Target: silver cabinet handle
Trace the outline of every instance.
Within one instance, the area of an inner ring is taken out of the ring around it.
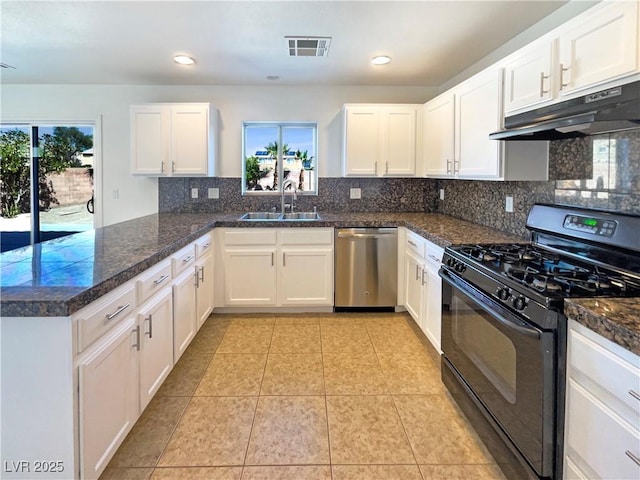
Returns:
[[[570,66],[565,68],[563,64],[561,62],[560,67],[560,90],[562,90],[564,86],[565,87],[569,86],[571,82],[565,83],[564,82],[564,72],[565,72],[569,71],[570,67]]]
[[[431,254],[428,254],[428,257],[435,261],[439,263],[441,262],[441,259]]]
[[[271,265],[273,268],[274,264],[274,254],[275,253],[271,252]]]
[[[144,320],[148,320],[149,328],[148,332],[145,332],[145,335],[148,335],[151,340],[153,331],[152,333],[153,328],[152,323],[153,317],[152,319],[152,314],[148,314],[150,315]]]
[[[421,279],[421,283],[423,287],[427,282],[426,280],[425,282],[425,276],[426,270],[423,269],[422,272]]]
[[[161,161],[161,173],[164,173],[164,161]]]
[[[448,174],[452,173],[451,171],[451,167],[450,167],[452,162],[451,161],[451,160],[447,158],[446,161],[446,165],[447,165],[446,169],[446,173]]]
[[[115,312],[106,315],[106,320],[109,321],[116,317],[117,316],[129,307],[130,305],[129,303],[125,304],[127,305],[119,306]]]
[[[205,281],[204,274],[204,266],[201,266],[199,270],[200,270],[200,281],[203,282]]]
[[[453,172],[452,172],[454,175],[458,173],[459,173],[459,166],[456,170],[456,164],[460,162],[459,161],[454,159],[453,162]]]
[[[286,266],[286,252],[283,252],[283,267]]]
[[[199,288],[199,280],[198,269],[196,268],[194,272],[195,282],[194,284],[196,288]]]
[[[408,243],[417,248],[417,244],[410,240],[408,240]]]
[[[194,258],[193,255],[189,255],[189,256],[183,259],[183,263],[187,263],[193,259]]]
[[[153,281],[155,282],[152,282],[156,285],[158,285],[165,281],[169,276],[170,275],[166,274],[164,275],[163,275],[159,278]]]
[[[416,265],[416,278],[414,279],[419,280],[420,275],[419,272],[420,268],[419,265]]]
[[[640,466],[640,458],[639,458],[629,450],[626,450],[625,453],[636,465]]]
[[[208,248],[208,246],[209,248],[211,244],[209,243],[207,243],[203,245],[202,248],[204,250]]]
[[[628,393],[635,399],[640,401],[640,394],[636,392],[633,390],[629,390]]]
[[[549,90],[544,90],[544,83],[545,79],[549,79],[549,76],[544,74],[544,72],[541,72],[540,75],[540,97],[542,97],[545,95],[543,94],[549,93]]]
[[[136,351],[140,351],[140,327],[138,324],[133,331],[136,333],[136,343],[132,346],[136,347]]]
[[[377,167],[378,163],[376,160],[374,163],[374,169],[376,176],[377,174]]]
[[[388,161],[386,161],[385,164],[385,174],[388,174]]]
[[[173,160],[171,163],[171,172],[173,173],[175,170],[175,163]]]

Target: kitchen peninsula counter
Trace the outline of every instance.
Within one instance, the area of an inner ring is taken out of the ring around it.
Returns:
[[[210,214],[174,214],[166,213],[147,216],[45,242],[37,245],[6,252],[0,255],[1,277],[0,314],[5,317],[65,317],[70,315],[146,270],[215,227],[269,228],[306,227],[406,227],[441,247],[461,243],[507,243],[525,240],[487,227],[441,214],[411,213],[320,213],[321,219],[316,221],[239,221],[240,213]]]

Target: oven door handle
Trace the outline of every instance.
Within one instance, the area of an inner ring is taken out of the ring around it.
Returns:
[[[463,280],[453,277],[446,269],[441,268],[439,272],[440,277],[455,288],[457,288],[464,293],[467,294],[467,298],[483,309],[487,310],[487,306],[480,303],[477,299],[478,296],[488,299],[491,305],[497,305],[489,297],[479,290]],[[534,328],[515,323],[499,313],[494,309],[490,309],[491,316],[506,327],[526,336],[537,339],[541,338],[540,331]]]

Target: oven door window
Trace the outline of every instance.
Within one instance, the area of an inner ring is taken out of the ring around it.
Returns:
[[[452,311],[452,339],[459,349],[465,352],[474,365],[503,397],[509,404],[516,404],[516,382],[517,358],[515,346],[512,340],[491,323],[484,320],[481,313],[457,294],[453,299],[454,303]]]

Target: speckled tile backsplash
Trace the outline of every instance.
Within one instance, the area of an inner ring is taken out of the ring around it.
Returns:
[[[554,200],[558,203],[640,214],[640,128],[611,134],[583,138],[578,140],[593,152],[584,162],[587,166],[587,174],[574,179],[557,182]]]
[[[311,211],[315,205],[319,211],[344,212],[380,212],[384,211],[423,212],[427,206],[432,206],[436,193],[435,186],[437,181],[428,179],[331,178],[319,178],[318,185],[318,195],[312,196],[297,195],[296,208],[301,211]],[[280,209],[280,195],[241,195],[241,178],[160,178],[159,183],[159,212],[199,213],[203,212],[260,211],[271,210],[274,206]],[[208,188],[218,188],[220,199],[206,199]],[[350,199],[350,188],[361,188],[361,199]],[[198,188],[200,199],[190,199],[191,188]],[[286,202],[290,201],[290,195],[286,194]]]

